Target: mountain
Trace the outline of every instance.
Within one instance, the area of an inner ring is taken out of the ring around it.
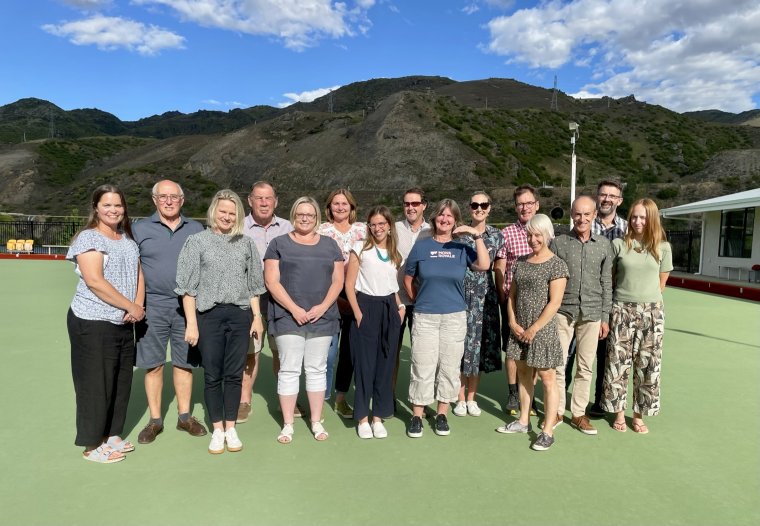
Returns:
[[[712,109],[714,110],[704,110],[684,113],[684,115],[703,121],[727,124],[742,125],[746,125],[760,127],[760,109],[746,111],[738,114]]]
[[[28,142],[0,145],[0,212],[77,215],[86,211],[88,196],[96,185],[111,181],[124,188],[133,215],[150,214],[151,204],[148,194],[155,180],[166,177],[179,181],[187,193],[186,212],[203,217],[210,197],[219,188],[230,187],[244,195],[256,179],[272,181],[279,191],[282,215],[294,198],[308,193],[322,200],[335,186],[351,187],[361,205],[388,204],[399,213],[398,200],[404,189],[414,184],[426,188],[432,201],[446,196],[465,202],[473,190],[486,189],[494,198],[493,221],[512,219],[511,193],[515,185],[528,182],[540,187],[542,210],[568,206],[570,163],[570,120],[580,125],[576,147],[578,191],[593,192],[598,179],[615,176],[626,182],[625,203],[648,194],[665,206],[760,186],[760,128],[708,122],[629,98],[581,100],[556,92],[558,111],[549,110],[554,92],[506,78],[459,82],[439,77],[402,77],[352,83],[312,102],[281,109],[265,106],[222,112],[169,113],[126,123],[101,110],[65,110],[40,99],[24,99],[0,108],[0,134],[26,126]],[[57,137],[30,141],[30,130],[49,131],[51,114]]]

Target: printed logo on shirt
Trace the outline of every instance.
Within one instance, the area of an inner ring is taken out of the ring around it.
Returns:
[[[430,258],[432,259],[443,258],[450,259],[454,259],[457,257],[456,256],[453,252],[444,250],[440,251],[436,250],[434,251],[430,251]]]

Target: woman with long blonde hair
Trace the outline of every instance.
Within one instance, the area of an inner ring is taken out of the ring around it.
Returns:
[[[628,378],[631,367],[634,366],[633,385],[633,414],[631,425],[634,432],[644,434],[649,432],[642,415],[652,416],[657,415],[660,409],[660,379],[664,325],[664,313],[662,292],[673,268],[671,248],[661,225],[657,205],[649,198],[637,200],[631,207],[628,216],[628,230],[625,237],[612,241],[614,290],[608,345],[608,356],[604,376],[604,398],[602,406],[605,411],[617,413],[612,428],[620,432],[626,432],[625,410],[627,403]]]

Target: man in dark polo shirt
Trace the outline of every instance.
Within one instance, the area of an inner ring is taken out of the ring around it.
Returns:
[[[197,437],[208,434],[205,427],[190,414],[190,406],[193,376],[191,370],[199,365],[199,356],[196,349],[191,349],[184,340],[185,330],[185,319],[180,300],[175,293],[178,256],[186,240],[190,235],[203,231],[203,225],[180,214],[184,199],[183,192],[179,185],[169,180],[164,180],[155,184],[152,191],[152,197],[157,213],[134,224],[133,233],[139,248],[142,268],[145,279],[146,299],[146,320],[137,327],[137,351],[136,366],[145,370],[144,382],[150,415],[149,422],[138,435],[138,443],[143,444],[151,443],[163,430],[163,420],[161,412],[161,400],[163,385],[163,375],[167,343],[171,343],[171,358],[173,369],[173,379],[179,415],[176,428]]]
[[[556,381],[560,394],[557,424],[561,423],[565,408],[565,366],[571,341],[575,337],[576,344],[577,366],[570,408],[572,414],[571,425],[586,435],[594,435],[598,432],[591,424],[586,413],[598,341],[606,337],[609,331],[608,324],[612,301],[612,282],[611,273],[613,256],[610,243],[605,236],[592,233],[592,225],[596,216],[596,204],[591,197],[581,196],[572,203],[571,214],[574,226],[568,235],[562,235],[553,240],[550,248],[567,264],[569,276],[561,305],[555,317],[563,354],[563,364],[556,368]]]

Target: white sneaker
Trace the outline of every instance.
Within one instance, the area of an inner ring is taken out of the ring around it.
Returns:
[[[372,430],[374,437],[379,439],[386,438],[388,434],[387,430],[382,422],[383,421],[377,421],[372,423]]]
[[[467,413],[471,416],[476,417],[480,416],[482,412],[478,405],[476,401],[468,401],[466,405]]]
[[[369,439],[373,438],[373,432],[369,422],[365,422],[358,424],[357,429],[357,433],[360,439]]]
[[[243,449],[243,445],[237,434],[236,430],[233,426],[225,431],[225,439],[228,452],[237,452]]]
[[[220,429],[214,429],[208,449],[209,454],[220,454],[224,452],[225,438],[225,433]]]
[[[455,416],[462,417],[466,416],[468,411],[467,410],[467,404],[463,401],[458,401],[453,409],[453,413]]]

